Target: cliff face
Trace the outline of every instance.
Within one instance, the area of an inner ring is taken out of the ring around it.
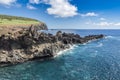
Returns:
[[[48,28],[46,24],[44,23],[40,23],[38,24],[34,24],[30,26],[36,27],[37,30],[47,30]],[[29,25],[28,28],[30,27]]]
[[[30,23],[32,24],[22,24],[16,25],[2,26],[0,24],[0,35],[11,33],[14,33],[23,29],[27,29],[32,26],[35,27],[36,27],[37,30],[47,30],[48,29],[46,24],[41,22],[40,23],[34,24]]]
[[[38,58],[41,59],[41,58],[52,57],[56,55],[59,51],[66,49],[70,47],[70,45],[76,44],[80,44],[85,43],[91,40],[99,39],[105,37],[102,35],[91,35],[83,37],[80,37],[80,35],[71,33],[63,33],[60,31],[57,32],[56,35],[48,34],[41,32],[38,33],[37,30],[38,28],[34,26],[32,26],[28,29],[26,29],[20,30],[14,33],[10,33],[5,35],[2,35],[0,38],[0,65],[21,63],[26,61]],[[41,27],[40,28],[41,30]]]
[[[38,30],[47,30],[48,28],[46,24],[41,22],[40,23],[32,24],[32,23],[27,25],[21,24],[23,25],[16,25],[12,27],[11,25],[12,30],[13,29],[17,29],[18,31],[19,27],[21,29],[29,29],[30,27],[34,27]]]

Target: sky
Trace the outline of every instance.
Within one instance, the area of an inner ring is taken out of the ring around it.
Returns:
[[[120,29],[120,0],[0,0],[0,14],[5,14],[10,15],[27,17],[36,19],[41,21],[47,24],[48,28],[51,29]]]

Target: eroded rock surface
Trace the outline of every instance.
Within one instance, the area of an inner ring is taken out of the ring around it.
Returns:
[[[0,38],[0,62],[2,65],[5,64],[12,64],[21,63],[30,60],[38,58],[40,59],[42,58],[51,57],[55,56],[58,52],[62,50],[67,49],[71,46],[69,45],[78,44],[82,44],[87,42],[91,40],[99,39],[104,37],[105,36],[101,34],[99,35],[91,35],[83,37],[80,36],[80,35],[72,33],[66,33],[59,31],[55,34],[57,35],[53,35],[49,33],[48,34],[43,32],[37,32],[38,28],[34,27],[36,26],[32,26],[28,29],[25,29],[18,31],[14,33],[10,33],[5,35],[1,35]]]

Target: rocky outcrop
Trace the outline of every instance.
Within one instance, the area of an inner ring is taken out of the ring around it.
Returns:
[[[36,23],[32,24],[33,23],[29,24],[18,24],[16,25],[12,24],[14,25],[2,26],[0,24],[0,35],[11,33],[14,33],[24,29],[29,29],[29,27],[34,27],[38,30],[47,30],[48,29],[46,24],[41,22]]]
[[[55,56],[60,51],[66,49],[70,47],[70,45],[77,44],[82,44],[87,42],[91,40],[99,39],[104,37],[105,36],[101,34],[99,35],[91,35],[83,37],[80,36],[80,35],[72,33],[66,33],[59,31],[55,34],[57,35],[53,35],[49,33],[48,34],[43,32],[38,32],[37,30],[38,28],[34,26],[32,26],[28,29],[25,29],[18,31],[14,33],[10,33],[5,35],[0,36],[0,62],[2,65],[5,64],[12,64],[21,63],[30,60],[34,59],[48,58]]]
[[[47,30],[48,29],[46,24],[44,23],[41,23],[37,24],[32,24],[31,26],[36,28],[34,29],[41,30]],[[28,28],[30,27],[29,25]]]

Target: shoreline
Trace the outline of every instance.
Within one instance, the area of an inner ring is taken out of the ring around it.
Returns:
[[[16,64],[25,62],[30,60],[41,59],[49,58],[53,58],[62,51],[68,50],[74,45],[79,44],[83,44],[93,40],[97,40],[105,37],[102,34],[98,35],[91,35],[83,37],[80,36],[80,35],[72,33],[67,33],[59,31],[54,35],[49,33],[40,32],[36,31],[38,30],[37,27],[33,26],[32,25],[29,29],[18,31],[14,34],[10,33],[5,35],[1,35],[0,38],[0,66],[10,64]]]
[[[60,56],[65,52],[70,50],[74,48],[77,44],[71,45],[69,44],[70,47],[66,49],[65,49],[62,51],[60,51],[57,53],[56,54],[54,57],[55,58]]]

